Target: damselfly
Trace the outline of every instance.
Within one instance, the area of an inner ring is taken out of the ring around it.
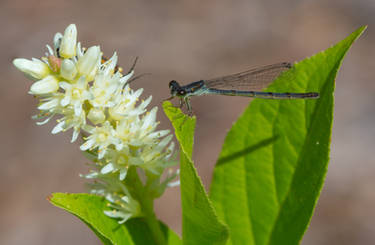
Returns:
[[[319,98],[319,93],[315,92],[299,93],[292,93],[288,92],[282,93],[264,92],[260,91],[268,85],[279,76],[282,72],[292,68],[292,64],[287,62],[286,62],[254,68],[243,72],[207,80],[201,80],[182,86],[177,81],[172,80],[169,84],[171,95],[170,100],[176,96],[180,98],[180,106],[186,105],[189,113],[191,114],[192,110],[190,102],[190,97],[194,96],[207,95],[213,94],[214,95],[241,96],[268,99],[314,99]]]

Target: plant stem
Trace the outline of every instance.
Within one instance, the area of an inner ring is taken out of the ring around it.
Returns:
[[[153,200],[149,200],[142,203],[143,209],[145,216],[146,221],[149,227],[154,239],[155,243],[159,245],[165,245],[167,244],[165,239],[164,234],[161,229],[160,224],[153,210]]]
[[[125,184],[131,193],[132,196],[136,198],[139,202],[141,207],[144,218],[151,232],[153,239],[157,245],[167,245],[164,235],[161,229],[160,224],[154,212],[154,207],[153,203],[155,198],[155,194],[150,189],[150,180],[152,183],[153,177],[152,175],[148,175],[148,183],[145,187],[142,183],[139,177],[135,167],[131,167],[128,171],[127,177],[125,180]]]

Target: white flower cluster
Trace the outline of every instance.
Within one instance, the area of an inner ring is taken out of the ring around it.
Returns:
[[[171,158],[173,154],[174,145],[171,141],[172,137],[167,130],[156,131],[157,124],[156,119],[157,107],[147,113],[146,107],[151,102],[151,97],[137,104],[143,90],[132,91],[128,83],[134,73],[134,69],[123,75],[117,65],[117,57],[116,53],[108,60],[104,59],[99,46],[94,46],[85,50],[77,40],[77,30],[75,25],[71,24],[66,29],[63,35],[59,33],[55,35],[53,48],[47,45],[48,52],[44,58],[28,60],[20,58],[13,61],[14,65],[34,81],[29,92],[40,99],[39,109],[40,113],[34,118],[44,120],[36,124],[40,125],[46,123],[55,116],[60,116],[57,125],[52,129],[53,134],[68,130],[73,129],[72,143],[76,140],[82,130],[84,143],[80,146],[81,150],[91,155],[97,169],[84,177],[96,179],[96,184],[92,185],[92,192],[105,195],[117,212],[106,212],[109,216],[122,218],[120,222],[124,222],[130,217],[139,215],[139,209],[137,201],[132,198],[123,183],[126,177],[128,168],[133,165],[160,177],[166,168],[175,163]],[[160,184],[162,188],[177,175],[173,172]]]

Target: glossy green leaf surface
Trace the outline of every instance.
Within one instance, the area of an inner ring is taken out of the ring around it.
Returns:
[[[229,244],[254,244],[258,245],[269,244],[279,245],[284,244],[288,245],[299,244],[311,218],[322,187],[328,166],[333,114],[335,77],[345,54],[353,43],[361,34],[366,27],[362,27],[334,46],[309,58],[295,64],[292,69],[282,74],[267,90],[274,92],[320,92],[320,98],[315,100],[270,100],[254,99],[230,130],[226,138],[214,172],[210,195],[219,217],[229,226],[230,234]]]
[[[141,218],[130,219],[125,224],[121,225],[114,219],[106,216],[103,211],[108,209],[104,198],[96,195],[84,194],[54,193],[49,199],[52,204],[63,209],[76,216],[89,226],[102,242],[107,245],[113,244],[122,245],[134,245],[155,244],[149,229],[145,221]],[[163,231],[168,240],[168,244],[175,245],[181,244],[181,240],[174,232],[170,230],[163,224],[162,225]]]
[[[227,228],[218,218],[207,195],[191,159],[193,146],[195,123],[195,117],[193,118],[187,116],[182,113],[180,109],[173,107],[170,102],[164,102],[163,107],[165,112],[175,129],[175,133],[180,145],[181,150],[180,159],[180,171],[181,193],[183,226],[183,245],[192,245],[203,244],[207,245],[214,244],[225,244],[228,237],[228,232]]]

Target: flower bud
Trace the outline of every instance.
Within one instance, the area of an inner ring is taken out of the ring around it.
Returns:
[[[61,64],[61,66],[60,75],[64,78],[68,80],[73,80],[77,73],[77,70],[75,65],[74,62],[68,59],[64,59]]]
[[[32,60],[29,60],[21,58],[13,59],[13,63],[16,67],[18,69],[24,73],[27,76],[33,80],[38,80],[42,79],[47,76],[50,72],[48,65],[41,61],[36,59]]]
[[[77,67],[80,74],[88,77],[92,75],[92,73],[96,71],[98,63],[100,56],[101,55],[99,46],[93,46],[88,49],[82,57],[78,60]]]
[[[96,108],[92,108],[87,116],[90,121],[94,124],[96,124],[104,122],[106,118],[104,113],[103,110],[98,109]]]
[[[48,60],[50,67],[52,71],[57,73],[60,70],[61,66],[61,59],[53,55],[50,55],[48,58]]]
[[[49,75],[43,79],[34,83],[31,87],[29,92],[30,94],[39,95],[47,94],[55,92],[59,89],[58,82],[58,80],[53,76]]]
[[[59,53],[60,53],[61,57],[66,58],[70,58],[75,56],[76,54],[77,33],[77,30],[75,25],[73,23],[66,28],[64,35],[61,41]]]

